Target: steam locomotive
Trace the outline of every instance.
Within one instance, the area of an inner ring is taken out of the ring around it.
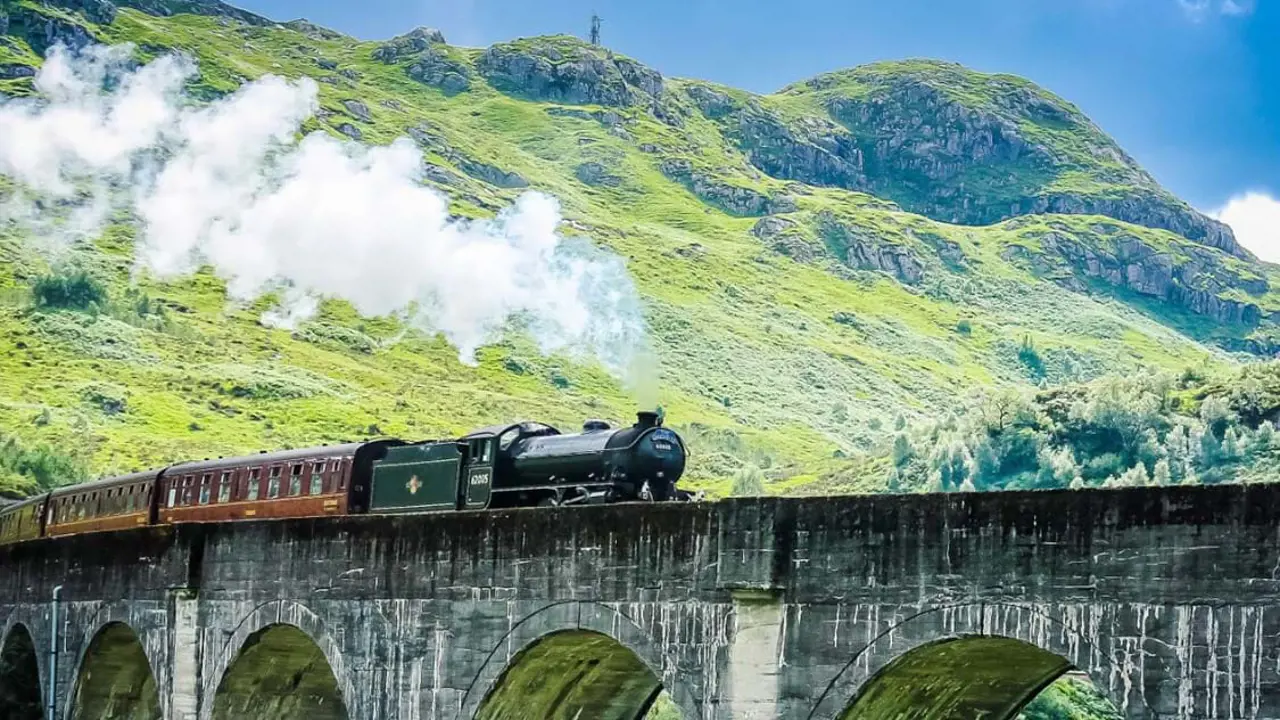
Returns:
[[[164,468],[65,487],[0,509],[0,546],[45,537],[116,530],[147,525],[364,514],[436,513],[499,508],[620,502],[688,500],[691,496],[676,486],[685,469],[687,451],[681,436],[664,426],[660,414],[642,410],[633,426],[615,429],[600,420],[587,420],[580,433],[564,434],[550,425],[528,421],[483,428],[456,439],[407,442],[395,438],[176,464]]]

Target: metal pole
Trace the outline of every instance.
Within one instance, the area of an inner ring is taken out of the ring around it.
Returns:
[[[52,595],[51,629],[49,655],[48,689],[47,693],[48,701],[48,708],[45,720],[56,720],[57,715],[56,708],[57,647],[59,631],[58,620],[58,609],[60,593],[63,586],[59,585],[53,588]]]

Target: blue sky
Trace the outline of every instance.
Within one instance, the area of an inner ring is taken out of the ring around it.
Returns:
[[[1173,192],[1204,211],[1218,213],[1234,198],[1227,221],[1262,229],[1274,226],[1277,261],[1280,257],[1280,204],[1269,200],[1280,193],[1280,0],[896,0],[887,3],[858,0],[557,0],[551,3],[528,0],[364,0],[360,3],[307,0],[240,0],[237,4],[279,20],[302,17],[364,39],[387,38],[420,24],[440,28],[452,44],[478,46],[522,36],[566,32],[584,36],[593,10],[604,18],[603,42],[670,75],[704,78],[764,93],[818,73],[882,59],[932,57],[957,61],[981,70],[1014,73],[1028,77],[1078,105]]]

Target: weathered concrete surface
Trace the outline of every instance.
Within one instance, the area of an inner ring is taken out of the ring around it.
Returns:
[[[163,720],[212,720],[225,678],[246,708],[268,707],[275,692],[262,662],[240,665],[270,628],[287,624],[300,631],[280,654],[316,673],[326,664],[348,716],[358,720],[471,720],[483,708],[512,707],[508,689],[544,685],[526,698],[522,718],[556,717],[557,706],[605,707],[612,718],[661,681],[689,719],[766,718],[829,720],[860,711],[852,702],[878,672],[900,656],[920,661],[939,639],[972,635],[1010,638],[1035,646],[1089,673],[1132,718],[1280,718],[1280,485],[931,496],[735,500],[723,503],[521,510],[436,517],[371,517],[138,530],[111,537],[43,541],[0,553],[0,623],[28,628],[37,649],[48,644],[49,589],[65,584],[57,688],[67,718],[81,656],[99,629],[118,621],[135,630],[157,684]],[[951,694],[952,710],[931,717],[974,717],[974,703],[1011,706],[1053,672],[1050,664],[983,661],[989,694],[970,700]],[[563,677],[582,666],[547,662],[559,642],[586,642],[620,697],[604,698],[601,682],[569,683]],[[911,662],[913,683],[939,688],[954,665],[938,654],[932,662]]]

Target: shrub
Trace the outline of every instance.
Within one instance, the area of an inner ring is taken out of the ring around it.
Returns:
[[[97,310],[106,304],[107,294],[105,286],[99,281],[84,271],[77,270],[66,273],[56,273],[40,277],[32,285],[32,297],[37,307],[84,311]]]
[[[972,334],[972,327],[970,321],[966,319],[959,320],[955,327],[956,332],[967,336]]]
[[[759,468],[753,465],[747,465],[734,474],[731,492],[732,496],[758,496],[764,494],[764,474]]]

